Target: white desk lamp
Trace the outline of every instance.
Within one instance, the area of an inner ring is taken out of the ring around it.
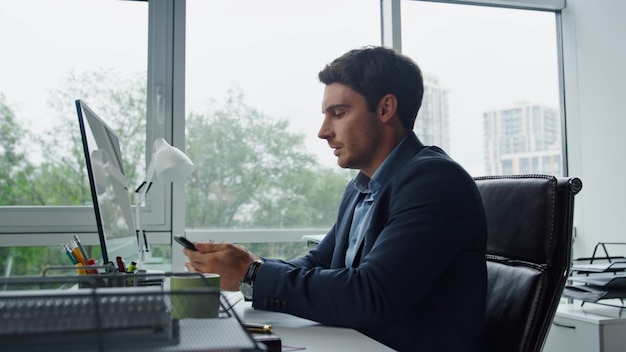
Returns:
[[[168,144],[164,138],[157,138],[153,144],[153,152],[151,160],[146,173],[146,180],[140,184],[135,191],[136,219],[136,233],[139,246],[140,257],[138,267],[141,270],[145,257],[145,253],[149,252],[149,247],[145,231],[142,226],[141,219],[141,211],[142,205],[152,184],[152,179],[156,173],[158,180],[164,183],[171,182],[184,182],[191,174],[195,170],[195,166],[186,154],[179,149]],[[139,238],[143,235],[143,243]]]

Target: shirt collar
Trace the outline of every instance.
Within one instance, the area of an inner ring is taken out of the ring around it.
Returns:
[[[416,146],[418,150],[424,147],[413,132],[405,136],[385,159],[373,175],[371,179],[368,176],[361,172],[355,177],[355,188],[362,193],[371,193],[374,195],[387,183],[393,174],[391,171],[406,163],[407,160],[415,153],[414,146]]]

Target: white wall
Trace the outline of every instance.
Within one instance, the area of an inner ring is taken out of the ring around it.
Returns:
[[[624,144],[626,129],[626,22],[623,18],[626,14],[626,0],[567,0],[567,6],[562,12],[563,21],[565,90],[567,125],[569,175],[579,177],[583,182],[583,191],[576,197],[575,222],[577,237],[574,244],[574,257],[590,256],[597,241],[626,242],[626,148]],[[610,246],[609,250],[617,250],[623,255],[626,251],[626,246]]]

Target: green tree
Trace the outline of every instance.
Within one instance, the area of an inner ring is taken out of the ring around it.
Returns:
[[[0,198],[0,205],[77,205],[90,204],[91,200],[84,161],[84,156],[74,101],[79,98],[85,101],[117,132],[123,147],[126,174],[129,182],[135,182],[140,170],[145,169],[146,83],[145,73],[128,78],[113,70],[104,70],[97,72],[88,72],[78,75],[71,71],[61,84],[63,88],[52,91],[49,98],[49,106],[54,113],[40,119],[52,119],[51,127],[44,135],[34,136],[17,122],[13,112],[6,104],[4,96],[0,96],[0,187],[2,191]],[[36,165],[26,157],[27,153],[23,146],[36,144],[43,153]]]
[[[102,70],[95,72],[90,71],[78,75],[71,71],[62,84],[63,88],[52,91],[49,100],[49,106],[56,114],[55,119],[56,123],[51,132],[40,137],[40,143],[48,152],[48,156],[40,166],[42,173],[37,185],[48,191],[48,204],[72,204],[79,205],[92,203],[88,183],[81,137],[78,125],[75,100],[80,99],[87,103],[118,135],[122,149],[125,173],[131,189],[137,181],[141,170],[145,170],[146,112],[146,74],[138,74],[128,77],[114,70]]]
[[[24,147],[31,145],[30,139],[31,135],[17,120],[13,111],[7,104],[5,96],[0,93],[0,205],[29,205],[42,203],[41,195],[37,193],[33,179],[37,169],[27,157],[28,150]],[[0,275],[25,275],[42,271],[34,262],[46,254],[46,250],[39,247],[18,248],[8,247],[0,247]]]
[[[254,213],[255,225],[266,228],[321,227],[330,227],[336,218],[337,207],[349,179],[355,175],[353,171],[317,167],[313,169],[298,169],[281,177],[278,187],[272,187],[270,192],[265,192],[273,196],[257,198],[258,205]]]
[[[240,88],[228,89],[222,104],[204,114],[190,113],[186,120],[187,132],[187,153],[198,167],[187,183],[187,226],[194,228],[254,228],[329,227],[334,220],[338,203],[347,181],[355,172],[321,167],[304,145],[304,135],[290,132],[287,120],[276,120],[248,105]],[[54,126],[41,136],[30,137],[16,120],[13,112],[0,96],[0,182],[3,192],[1,204],[58,205],[83,205],[91,202],[74,101],[82,99],[115,130],[120,139],[129,187],[145,173],[146,119],[146,104],[145,73],[128,78],[110,69],[97,72],[69,73],[61,88],[50,92],[49,106],[53,111]],[[40,274],[44,264],[63,264],[65,259],[58,248],[27,247],[23,248],[0,248],[0,255],[15,262],[13,274]],[[281,258],[290,258],[307,250],[303,243],[288,244],[253,245],[255,251]],[[26,138],[34,139],[47,156],[37,165],[28,160],[26,150],[20,148]],[[0,263],[0,270],[7,266]]]
[[[55,90],[50,93],[49,106],[54,113],[45,118],[53,120],[52,126],[44,135],[33,136],[19,123],[4,97],[0,94],[0,205],[83,205],[92,203],[88,183],[74,100],[83,99],[117,132],[124,150],[125,171],[130,182],[135,181],[139,170],[144,168],[146,105],[146,82],[145,73],[128,78],[113,70],[104,70],[97,72],[88,72],[77,75],[71,71],[61,85],[62,89]],[[58,247],[0,247],[0,258],[6,258],[0,265],[3,274],[10,268],[10,275],[40,275],[46,266],[67,264],[67,259]],[[36,165],[26,157],[27,152],[22,146],[36,144],[45,154]]]
[[[287,131],[288,122],[284,120],[275,120],[246,104],[243,93],[238,89],[229,89],[225,100],[221,107],[204,115],[192,113],[187,117],[187,152],[191,159],[199,166],[187,183],[187,225],[191,227],[220,228],[249,227],[255,223],[252,215],[262,199],[278,197],[293,191],[285,189],[279,194],[273,191],[287,185],[281,183],[288,175],[313,168],[316,164],[314,158],[304,149],[303,136]]]
[[[41,204],[40,195],[37,194],[33,186],[33,175],[35,171],[35,167],[27,157],[28,150],[25,147],[31,145],[29,138],[32,137],[28,131],[20,125],[16,119],[14,111],[8,106],[4,94],[0,94],[0,205],[20,205]]]

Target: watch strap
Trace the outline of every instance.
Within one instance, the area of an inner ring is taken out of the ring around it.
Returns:
[[[261,260],[256,260],[251,263],[243,279],[242,278],[242,282],[247,284],[253,287],[258,269],[265,263]]]

